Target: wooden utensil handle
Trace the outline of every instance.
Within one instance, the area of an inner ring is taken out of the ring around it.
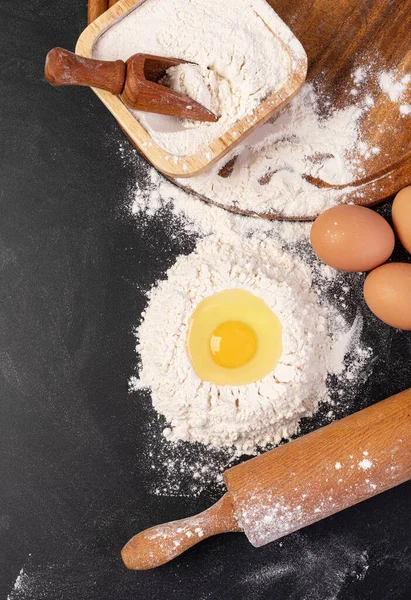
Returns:
[[[153,527],[133,537],[122,550],[122,558],[127,568],[137,570],[145,570],[159,566],[173,559],[201,541],[211,536],[222,533],[240,531],[236,520],[233,514],[233,508],[229,494],[225,494],[216,504],[198,515],[184,519]]]
[[[107,10],[116,4],[118,0],[89,0],[88,5],[88,22],[89,24],[98,18],[102,14]]]
[[[89,0],[88,5],[88,22],[89,24],[95,20],[109,8],[109,0]]]
[[[168,562],[200,541],[213,535],[226,532],[243,531],[253,545],[260,546],[299,529],[411,479],[411,388],[388,399],[282,446],[229,469],[224,476],[228,492],[214,506],[197,516],[154,527],[135,536],[122,550],[123,563],[130,569],[150,569]]]
[[[45,77],[50,84],[56,86],[87,86],[94,87],[105,90],[115,95],[120,94],[123,90],[126,77],[126,65],[122,60],[112,61],[101,61],[82,57],[77,55],[62,48],[55,48],[48,53],[46,58],[45,71]]]

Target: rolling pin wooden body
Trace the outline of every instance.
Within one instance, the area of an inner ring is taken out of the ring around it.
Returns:
[[[350,416],[225,471],[224,478],[228,493],[215,505],[200,515],[153,528],[137,535],[123,548],[122,554],[126,567],[134,569],[149,569],[163,564],[210,535],[231,531],[243,531],[254,546],[261,546],[411,479],[411,390],[407,390]]]

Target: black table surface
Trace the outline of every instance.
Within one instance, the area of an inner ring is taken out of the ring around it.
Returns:
[[[147,439],[147,421],[153,417],[148,395],[128,395],[127,382],[137,363],[132,330],[145,303],[141,289],[154,283],[180,253],[190,250],[190,240],[171,236],[159,219],[141,231],[124,205],[126,191],[135,179],[135,170],[115,151],[123,137],[111,115],[89,90],[50,88],[43,79],[44,56],[56,44],[72,49],[86,22],[86,0],[30,1],[1,0],[0,8],[0,161],[0,597],[12,600],[205,599],[360,600],[410,599],[411,595],[411,484],[406,484],[256,551],[241,533],[211,538],[168,566],[149,572],[127,572],[118,551],[132,534],[154,524],[196,513],[217,499],[211,486],[196,497],[165,497],[150,493],[151,473],[143,456]],[[383,335],[384,343],[377,354],[372,376],[364,385],[354,408],[359,408],[410,386],[411,335],[381,326],[371,319],[367,335]]]

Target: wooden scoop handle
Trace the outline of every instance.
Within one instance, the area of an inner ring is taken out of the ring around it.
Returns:
[[[54,48],[48,54],[46,58],[45,71],[45,76],[48,82],[54,86],[87,86],[99,88],[109,92],[115,95],[119,95],[122,91],[124,87],[126,76],[126,65],[122,60],[112,61],[102,61],[81,57],[62,48]]]
[[[88,5],[88,22],[89,24],[95,20],[109,8],[109,0],[89,0]]]
[[[89,24],[98,18],[102,14],[117,3],[117,0],[89,0],[88,5],[88,22]]]
[[[153,527],[133,537],[122,549],[122,556],[125,566],[130,569],[139,570],[152,569],[170,561],[201,541],[211,536],[222,533],[241,531],[235,518],[233,508],[229,494],[225,494],[217,503],[205,511],[195,516],[161,525]]]

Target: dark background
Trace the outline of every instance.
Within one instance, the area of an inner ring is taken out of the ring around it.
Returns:
[[[135,157],[132,167],[117,150],[123,137],[112,117],[89,90],[50,88],[42,75],[45,53],[56,44],[72,49],[86,22],[86,0],[61,0],[57,2],[1,0],[0,11],[0,438],[0,598],[15,600],[90,600],[163,599],[408,600],[411,596],[411,484],[406,484],[285,539],[257,550],[239,533],[208,540],[168,566],[149,572],[127,572],[118,551],[131,535],[148,526],[201,511],[219,497],[212,485],[197,497],[159,497],[150,493],[153,476],[144,457],[154,416],[147,395],[128,394],[127,382],[136,364],[132,331],[146,302],[142,292],[164,273],[179,253],[191,250],[193,240],[168,235],[170,230],[157,219],[140,230],[125,206],[126,194],[135,179],[136,163],[144,178],[144,161]],[[365,382],[353,408],[357,409],[410,386],[411,335],[381,326],[370,316],[365,334],[377,349],[373,377]],[[353,302],[361,302],[360,293],[353,291]],[[124,140],[126,151],[132,155],[128,142]]]

